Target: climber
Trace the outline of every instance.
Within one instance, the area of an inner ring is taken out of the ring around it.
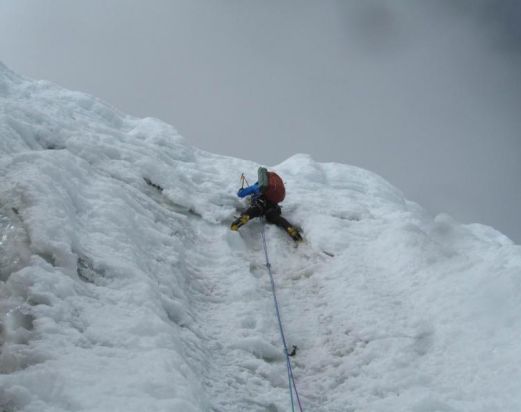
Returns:
[[[281,216],[281,208],[278,204],[285,198],[285,188],[281,178],[274,172],[268,172],[266,168],[259,167],[258,172],[258,181],[254,184],[245,188],[241,188],[237,193],[238,197],[243,198],[247,196],[251,196],[251,204],[249,208],[240,215],[241,216],[231,223],[231,230],[236,231],[251,219],[258,217],[265,216],[267,221],[277,225],[284,229],[290,236],[296,242],[302,241],[302,237],[297,229]]]

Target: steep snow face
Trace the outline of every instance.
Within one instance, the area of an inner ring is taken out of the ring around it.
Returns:
[[[260,236],[263,221],[252,221],[235,234],[228,225],[245,205],[235,196],[241,172],[254,182],[258,164],[206,153],[187,144],[173,128],[157,120],[130,118],[93,97],[22,78],[0,65],[0,411],[285,411],[290,408],[285,366]],[[316,163],[307,155],[296,155],[273,168],[283,176],[288,190],[282,213],[302,229],[306,241],[297,247],[278,227],[266,226],[266,238],[288,341],[300,349],[292,362],[303,408],[308,411],[521,411],[519,341],[521,324],[521,248],[493,229],[480,225],[460,225],[444,214],[433,218],[378,176],[350,165]]]

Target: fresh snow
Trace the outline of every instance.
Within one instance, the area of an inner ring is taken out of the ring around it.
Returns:
[[[243,171],[250,182],[255,181],[258,163],[208,153],[191,146],[170,126],[155,119],[130,117],[91,96],[62,89],[48,82],[24,79],[0,64],[0,412],[89,411],[220,411],[287,411],[291,409],[284,356],[261,242],[262,221],[253,221],[236,232],[229,231],[229,223],[247,205],[235,196]],[[460,224],[445,214],[433,217],[376,174],[349,165],[315,162],[310,156],[298,154],[273,167],[285,180],[287,191],[282,214],[302,229],[306,241],[298,246],[279,228],[266,225],[266,237],[288,344],[299,346],[292,361],[304,411],[521,412],[521,248],[489,226]]]

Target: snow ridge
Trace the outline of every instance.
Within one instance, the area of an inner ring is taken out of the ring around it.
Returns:
[[[0,66],[0,411],[285,411],[290,407],[284,360],[260,238],[262,221],[252,221],[237,233],[228,230],[230,221],[245,206],[235,195],[242,171],[253,181],[258,166],[252,162],[211,154],[190,146],[172,127],[155,119],[131,118],[92,96],[65,90],[48,82],[26,79]],[[292,364],[305,411],[521,411],[518,338],[521,331],[521,248],[493,229],[482,225],[462,225],[445,215],[432,217],[379,176],[353,166],[315,162],[310,156],[299,154],[274,167],[286,181],[287,196],[283,206],[284,216],[302,228],[307,242],[296,248],[284,232],[267,225],[266,237],[288,342],[300,348]]]

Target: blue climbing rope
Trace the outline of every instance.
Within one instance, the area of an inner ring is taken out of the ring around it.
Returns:
[[[283,343],[286,360],[289,387],[292,411],[293,412],[295,411],[294,397],[293,392],[294,392],[300,411],[303,412],[302,406],[295,382],[289,354],[281,319],[279,307],[275,289],[275,284],[268,255],[264,226],[263,224],[261,232],[266,261],[266,265],[270,278],[271,285],[274,301],[275,309],[279,326],[281,338]]]

